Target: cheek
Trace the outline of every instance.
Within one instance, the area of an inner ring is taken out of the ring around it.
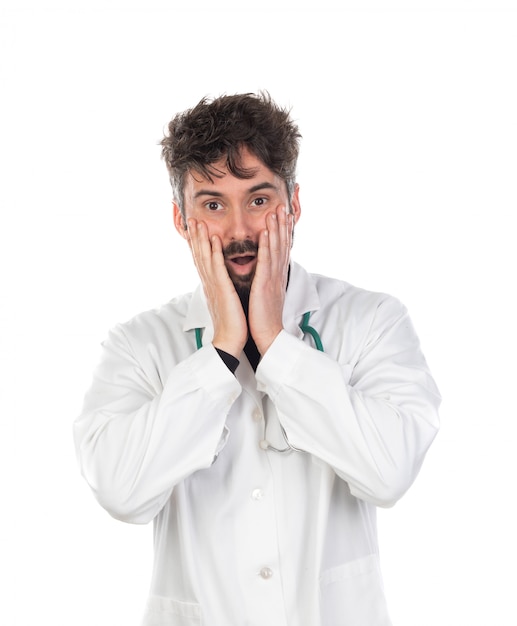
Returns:
[[[267,215],[273,212],[273,210],[268,210],[263,212],[259,215],[254,216],[252,223],[252,228],[256,237],[258,237],[261,232],[267,229]]]
[[[220,224],[213,220],[205,219],[204,222],[207,228],[208,234],[209,239],[215,235],[219,237],[219,238],[223,240],[224,234],[224,228],[221,228],[221,224]]]

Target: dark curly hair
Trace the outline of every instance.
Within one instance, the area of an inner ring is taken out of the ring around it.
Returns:
[[[267,167],[285,181],[290,200],[294,191],[300,134],[298,128],[290,118],[290,112],[277,106],[266,91],[255,94],[224,95],[210,101],[205,97],[193,108],[176,115],[168,125],[168,133],[160,143],[162,147],[162,155],[168,170],[175,200],[184,216],[184,184],[186,172],[195,170],[212,183],[214,178],[224,175],[213,164],[225,157],[227,169],[238,178],[251,178],[254,172],[241,167],[240,152],[243,145]]]

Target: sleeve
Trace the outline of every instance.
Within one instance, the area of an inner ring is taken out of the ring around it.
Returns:
[[[217,353],[231,372],[234,375],[240,363],[238,359],[232,355],[218,348],[216,348]]]
[[[391,506],[404,494],[416,477],[428,449],[439,428],[438,409],[441,399],[419,347],[419,342],[405,309],[396,299],[388,298],[377,307],[356,363],[342,365],[326,354],[319,352],[285,331],[281,332],[264,357],[257,371],[260,389],[269,395],[274,404],[291,445],[307,452],[331,466],[339,477],[346,481],[354,496],[380,506]]]
[[[146,523],[154,518],[170,496],[175,485],[195,471],[210,466],[225,443],[227,435],[225,423],[228,412],[241,391],[239,384],[211,344],[205,346],[174,367],[163,384],[163,389],[158,393],[132,350],[129,342],[121,329],[116,329],[103,345],[102,359],[95,372],[92,386],[86,395],[82,413],[74,423],[74,439],[82,472],[101,505],[115,518],[132,523]]]

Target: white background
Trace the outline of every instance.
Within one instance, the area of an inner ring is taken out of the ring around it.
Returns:
[[[256,1],[254,10],[242,2],[43,2],[28,4],[22,0],[0,9],[0,194],[1,466],[0,623],[9,626],[137,626],[150,580],[152,529],[116,523],[97,505],[78,472],[73,449],[71,423],[79,411],[103,339],[111,326],[193,287],[197,281],[186,245],[172,228],[169,183],[157,144],[170,117],[208,95],[268,89],[276,101],[291,108],[304,136],[299,171],[303,215],[298,227],[293,257],[308,268],[398,296],[408,306],[444,400],[441,431],[412,490],[393,509],[379,512],[381,554],[388,598],[395,626],[517,625],[516,585],[515,442],[515,232],[517,144],[517,17],[515,2],[305,2]]]

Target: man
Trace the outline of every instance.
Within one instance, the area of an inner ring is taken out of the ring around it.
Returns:
[[[302,212],[295,176],[299,132],[289,116],[266,95],[245,94],[206,100],[172,120],[162,145],[173,188],[174,224],[189,246],[202,283],[197,290],[115,328],[103,347],[104,353],[75,429],[76,444],[84,475],[102,506],[118,519],[134,523],[154,522],[156,564],[144,624],[148,626],[206,625],[213,626],[388,626],[389,622],[379,571],[375,506],[392,506],[412,484],[437,430],[439,397],[404,307],[390,296],[362,290],[337,280],[310,274],[290,259],[294,227]]]

